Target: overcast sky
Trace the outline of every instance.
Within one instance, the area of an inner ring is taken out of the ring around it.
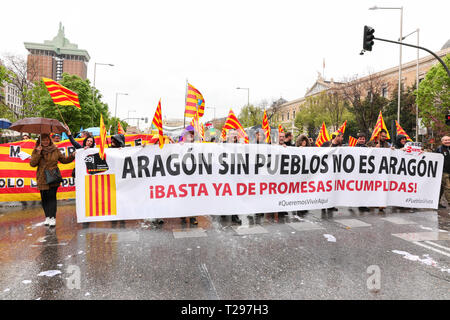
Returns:
[[[96,83],[113,115],[117,92],[126,92],[128,96],[118,95],[118,116],[125,119],[130,111],[130,117],[153,117],[158,101],[161,97],[163,117],[183,119],[186,79],[203,93],[207,106],[216,108],[216,117],[225,117],[231,107],[237,115],[247,101],[247,90],[236,90],[237,86],[250,88],[250,103],[259,104],[264,98],[270,102],[281,97],[287,100],[299,99],[314,83],[325,59],[325,78],[335,80],[398,66],[399,58],[399,46],[376,41],[372,52],[361,56],[363,27],[367,25],[374,27],[376,37],[397,40],[400,34],[400,10],[367,10],[375,5],[382,7],[404,7],[403,36],[420,27],[420,45],[437,52],[450,37],[450,2],[442,0],[413,0],[283,1],[246,0],[122,1],[80,0],[69,2],[13,0],[5,2],[0,6],[2,29],[0,33],[0,55],[10,53],[27,56],[23,42],[41,42],[52,39],[57,34],[60,21],[65,28],[66,38],[88,52],[91,58],[88,67],[88,78],[93,80],[94,63],[113,63],[114,67],[97,65]],[[416,49],[403,47],[403,63],[416,59]],[[214,117],[214,109],[206,109],[204,121]],[[405,42],[416,44],[416,34],[412,34]],[[421,57],[428,53],[420,52]]]

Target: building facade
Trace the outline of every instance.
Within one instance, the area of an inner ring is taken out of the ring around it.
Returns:
[[[58,34],[51,40],[45,40],[44,43],[37,43],[25,42],[24,44],[29,53],[27,59],[28,68],[27,77],[28,81],[35,81],[44,77],[53,79],[57,81],[61,80],[63,72],[79,76],[82,80],[87,78],[87,68],[90,57],[86,50],[78,49],[78,45],[70,43],[65,37],[64,28],[60,22]]]

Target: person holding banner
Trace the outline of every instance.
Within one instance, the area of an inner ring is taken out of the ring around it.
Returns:
[[[387,132],[385,129],[381,129],[378,135],[378,141],[375,145],[375,147],[380,148],[390,148],[392,147],[390,143],[387,140]]]
[[[285,134],[284,143],[286,146],[290,146],[291,147],[295,146],[292,141],[293,140],[293,136],[291,132],[286,132]]]
[[[111,137],[111,148],[120,148],[125,147],[125,136],[122,134],[117,134]]]
[[[439,201],[444,193],[448,205],[450,205],[450,136],[445,136],[441,138],[442,145],[437,148],[434,152],[436,153],[440,153],[444,155],[444,162],[442,178],[442,182],[440,192]],[[447,208],[439,203],[439,209]]]
[[[52,176],[47,173],[57,169],[59,173],[58,162],[65,164],[72,162],[75,158],[75,152],[66,157],[62,154],[53,142],[49,134],[42,133],[36,142],[36,144],[31,156],[30,163],[31,167],[37,167],[36,178],[37,187],[41,195],[42,206],[46,217],[44,224],[53,227],[56,225],[57,200],[57,190],[60,185],[62,178],[51,183]]]
[[[300,134],[302,135],[299,135],[296,141],[296,147],[307,147],[311,146],[309,139],[305,134]]]
[[[343,133],[341,132],[335,132],[337,133],[333,133],[331,137],[331,140],[329,141],[324,142],[321,147],[338,147],[342,146],[343,142]]]
[[[406,136],[400,134],[396,137],[395,148],[396,149],[403,149],[405,147],[406,141]]]
[[[360,132],[359,134],[358,132],[357,138],[357,142],[355,146],[356,147],[367,147],[366,142],[366,135],[364,133]]]

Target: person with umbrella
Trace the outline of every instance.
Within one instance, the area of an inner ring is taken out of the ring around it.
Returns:
[[[48,172],[54,172],[55,168],[59,172],[58,162],[65,164],[72,162],[75,158],[75,151],[67,157],[62,154],[53,142],[49,134],[42,133],[36,142],[36,144],[31,156],[30,163],[31,167],[37,167],[36,176],[37,187],[41,195],[42,206],[46,217],[44,224],[53,227],[56,225],[57,200],[57,190],[59,187],[62,179],[59,173],[59,175],[60,179],[50,180]]]
[[[36,174],[36,179],[37,187],[41,195],[42,205],[46,218],[44,224],[54,227],[56,223],[57,199],[56,195],[62,179],[58,166],[58,162],[65,163],[71,163],[75,158],[75,152],[65,158],[53,142],[49,133],[61,133],[67,131],[66,127],[56,119],[34,117],[32,118],[26,118],[19,120],[11,125],[10,129],[14,131],[41,134],[37,140],[31,156],[30,163],[31,167],[37,167]]]

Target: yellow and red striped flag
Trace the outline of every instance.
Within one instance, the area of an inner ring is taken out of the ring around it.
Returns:
[[[317,147],[321,147],[323,143],[330,140],[330,137],[328,131],[327,131],[325,123],[323,121],[321,128],[319,132],[319,135],[315,143]]]
[[[156,125],[154,126],[158,129],[159,141],[159,147],[162,148],[163,148],[164,143],[164,139],[162,125],[162,118],[161,105],[161,101],[160,99],[152,121],[152,125]]]
[[[116,195],[115,174],[107,174],[103,175],[99,174],[97,175],[85,175],[85,213],[86,217],[104,216],[117,215],[116,204]]]
[[[125,132],[122,126],[121,125],[120,120],[118,123],[118,134],[125,134]]]
[[[354,147],[357,143],[357,139],[351,136],[349,136],[349,145],[350,147]]]
[[[281,125],[280,123],[278,127],[278,132],[280,133],[284,133],[284,130],[282,126]]]
[[[245,143],[248,144],[249,143],[249,139],[247,134],[244,130],[242,126],[232,110],[233,109],[230,109],[229,114],[224,125],[222,129],[222,135],[221,133],[222,140],[226,140],[226,130],[232,129],[236,129],[238,132],[239,136],[244,138],[245,139]]]
[[[390,136],[384,121],[382,116],[382,112],[380,111],[374,130],[371,137],[369,141],[371,141],[376,138],[381,130],[382,129],[386,130],[387,134],[387,139],[390,139]]]
[[[185,117],[192,118],[195,116],[196,112],[198,112],[198,117],[200,118],[204,115],[205,101],[202,95],[195,87],[188,83],[186,99],[185,116]]]
[[[406,132],[400,125],[397,120],[395,120],[396,126],[397,136],[400,135],[404,135],[408,141],[413,141]]]
[[[202,125],[199,121],[198,114],[197,111],[192,120],[190,124],[194,129],[195,133],[196,131],[202,141],[204,141],[204,134],[202,129]]]
[[[347,121],[347,119],[342,126],[341,124],[341,126],[337,131],[337,133],[340,133],[344,134],[345,132]]]
[[[105,127],[102,115],[101,114],[100,125],[100,138],[99,151],[99,155],[102,160],[106,159],[105,158],[106,137],[106,127]]]
[[[271,131],[267,116],[266,111],[264,111],[262,125],[262,129],[264,130],[265,136],[265,142],[267,143],[271,143]]]
[[[200,130],[201,128],[201,133],[200,135],[202,139],[202,141],[205,141],[205,129],[203,123],[201,123]]]
[[[53,80],[48,78],[42,78],[47,89],[52,99],[55,104],[65,106],[72,105],[80,109],[81,108],[77,94]]]

